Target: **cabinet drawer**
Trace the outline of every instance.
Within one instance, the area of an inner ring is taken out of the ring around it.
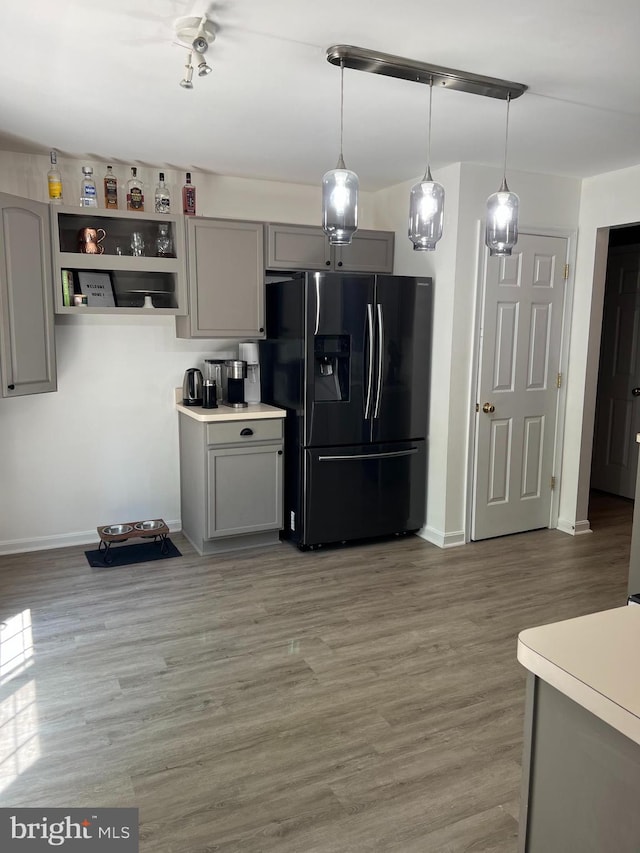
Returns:
[[[281,440],[283,435],[282,419],[255,419],[228,421],[217,423],[209,423],[206,427],[206,441],[208,445],[215,444],[245,443],[269,440]],[[251,431],[242,434],[246,430]]]

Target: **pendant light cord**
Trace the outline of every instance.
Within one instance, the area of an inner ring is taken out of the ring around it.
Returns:
[[[430,77],[429,88],[428,126],[427,131],[427,163],[424,176],[422,181],[433,181],[430,170],[431,146],[431,128],[432,106],[433,77]]]
[[[342,169],[346,169],[343,156],[343,142],[344,94],[344,60],[341,58],[340,65],[341,70],[340,87],[340,153],[337,168]]]
[[[504,155],[503,170],[503,179],[500,191],[509,191],[506,180],[507,155],[509,124],[509,114],[511,95],[509,92],[506,98],[507,105],[505,135]]]

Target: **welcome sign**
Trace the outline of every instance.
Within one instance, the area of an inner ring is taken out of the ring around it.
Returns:
[[[138,853],[138,831],[139,821],[137,808],[74,808],[70,809],[46,808],[0,808],[0,852],[5,853],[39,853],[56,849],[72,853]]]

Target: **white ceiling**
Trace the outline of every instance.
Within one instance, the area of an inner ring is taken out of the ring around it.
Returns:
[[[54,147],[67,154],[99,160],[205,170],[220,174],[317,184],[325,170],[335,167],[339,145],[339,69],[326,61],[326,49],[333,44],[348,44],[527,84],[530,90],[510,105],[509,169],[583,177],[640,163],[640,3],[636,0],[452,0],[436,3],[425,0],[113,0],[107,2],[14,0],[0,9],[0,145],[2,149],[32,151]],[[422,175],[424,169],[428,86],[346,69],[344,159],[359,175],[362,190],[374,190]],[[462,161],[502,166],[505,102],[436,87],[433,97],[432,167]],[[179,87],[187,51],[175,45],[175,19],[207,12],[217,27],[217,37],[206,55],[214,73],[195,79],[192,92]]]

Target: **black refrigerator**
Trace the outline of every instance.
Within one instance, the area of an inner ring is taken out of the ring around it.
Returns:
[[[286,279],[266,281],[266,340],[261,343],[262,401],[285,408],[285,534],[303,550],[326,544],[415,531],[424,525],[426,505],[427,433],[431,347],[432,280],[372,274],[298,273]]]

